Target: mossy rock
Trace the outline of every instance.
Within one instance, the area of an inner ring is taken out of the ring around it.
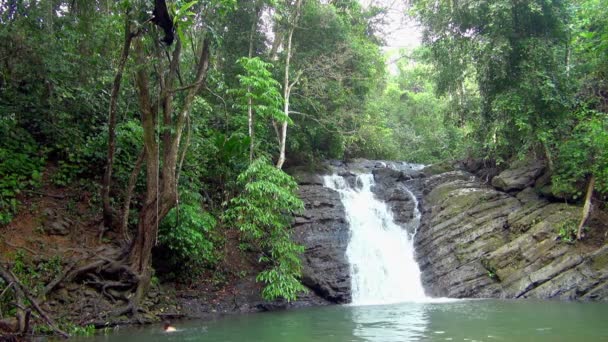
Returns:
[[[600,271],[605,270],[608,268],[608,248],[603,248],[603,250],[592,258],[591,260],[591,264],[592,268],[596,271]]]
[[[434,164],[433,164],[426,167],[422,170],[422,173],[427,176],[431,176],[448,172],[455,171],[456,169],[453,162],[449,161],[446,161]]]

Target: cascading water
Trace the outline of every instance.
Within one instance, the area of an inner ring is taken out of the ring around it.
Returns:
[[[362,174],[357,176],[355,186],[351,187],[342,176],[334,175],[324,177],[324,185],[339,192],[346,212],[346,216],[350,226],[351,235],[346,253],[349,261],[352,281],[352,304],[361,305],[384,304],[427,300],[420,279],[420,271],[414,257],[413,235],[408,234],[407,230],[415,232],[420,222],[420,214],[416,206],[414,219],[410,223],[414,227],[401,227],[395,224],[391,211],[386,204],[377,199],[371,191],[374,181],[372,174]],[[410,193],[411,197],[415,201],[415,197]]]

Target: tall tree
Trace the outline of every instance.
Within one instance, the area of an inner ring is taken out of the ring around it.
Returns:
[[[135,39],[135,57],[139,68],[136,73],[136,83],[141,113],[141,120],[144,131],[144,146],[146,158],[146,188],[145,201],[139,215],[137,234],[134,239],[129,258],[132,269],[141,276],[135,299],[140,299],[149,285],[151,273],[151,251],[156,242],[159,223],[177,203],[177,176],[179,169],[180,154],[185,153],[187,146],[180,146],[193,101],[203,85],[208,70],[210,57],[210,38],[203,33],[201,38],[202,42],[198,59],[194,65],[194,78],[189,85],[177,88],[176,84],[179,64],[182,58],[182,43],[180,38],[176,38],[174,50],[168,63],[161,63],[160,58],[156,58],[157,67],[162,67],[156,75],[159,82],[159,109],[150,92],[153,87],[149,74],[147,59],[155,57],[147,56],[142,36]],[[183,91],[187,93],[181,103],[176,103],[176,93]],[[162,122],[157,121],[157,109],[160,113]],[[156,132],[160,132],[160,141],[157,140]],[[163,48],[157,45],[154,49]]]
[[[131,21],[130,14],[131,8],[126,7],[124,17],[124,40],[122,50],[118,62],[117,68],[112,87],[110,99],[108,118],[108,146],[106,168],[103,178],[102,189],[102,196],[104,224],[107,229],[112,229],[113,212],[110,201],[110,194],[112,179],[112,173],[114,161],[114,157],[116,148],[116,115],[118,99],[123,74],[128,58],[134,33],[131,30]]]
[[[300,15],[303,0],[296,0],[292,2],[288,0],[287,7],[289,10],[287,25],[287,39],[285,49],[285,60],[283,86],[283,102],[285,119],[282,123],[281,130],[279,136],[279,157],[276,166],[278,169],[282,169],[286,156],[287,126],[289,121],[290,99],[292,89],[297,83],[299,79],[299,74],[292,82],[290,79],[290,66],[292,54],[292,40],[294,32],[297,26]]]
[[[569,105],[564,54],[568,39],[567,31],[568,17],[564,1],[536,0],[523,2],[507,0],[454,2],[450,1],[413,0],[414,11],[424,26],[424,40],[431,50],[431,57],[437,71],[436,82],[439,94],[453,94],[457,97],[472,65],[481,98],[481,109],[477,124],[479,128],[477,132],[488,152],[506,156],[517,151],[527,151],[540,143],[539,134],[547,130],[565,114]]]
[[[253,1],[253,18],[249,34],[249,41],[248,58],[252,59],[254,52],[254,41],[255,35],[257,31],[258,24],[261,8],[261,4],[257,1]],[[252,98],[248,96],[248,104],[247,108],[248,114],[248,130],[250,141],[249,160],[252,164],[254,157],[254,148],[255,144],[254,135],[254,118]],[[252,88],[248,86],[247,90],[249,94]]]

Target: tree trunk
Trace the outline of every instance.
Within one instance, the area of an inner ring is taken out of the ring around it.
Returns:
[[[550,149],[546,141],[542,141],[542,145],[544,152],[545,156],[547,160],[549,171],[551,173],[553,173],[554,169],[554,164],[552,154]]]
[[[579,241],[582,237],[582,232],[584,225],[588,218],[590,214],[592,207],[592,195],[594,190],[595,182],[595,177],[593,174],[588,184],[586,196],[584,205],[582,213],[582,217],[578,227],[577,238]]]
[[[248,99],[248,129],[250,140],[250,145],[249,158],[250,164],[253,160],[254,156],[254,121],[252,104],[252,99],[250,96]],[[254,37],[257,27],[259,14],[259,7],[256,5],[254,9],[255,12],[252,24],[250,29],[248,57],[251,58],[253,57]],[[250,94],[251,92],[251,87],[247,87],[247,93]]]
[[[114,157],[116,146],[116,109],[123,73],[128,57],[133,36],[130,31],[130,19],[129,10],[127,10],[125,16],[125,28],[124,42],[113,84],[110,100],[108,122],[108,147],[106,167],[103,179],[102,190],[103,212],[104,224],[107,229],[112,229],[113,211],[110,202],[110,194]]]
[[[138,225],[137,234],[131,246],[129,257],[129,263],[132,269],[139,277],[138,285],[134,299],[136,305],[140,301],[149,286],[151,273],[149,267],[151,259],[151,251],[155,241],[160,217],[158,208],[160,176],[159,161],[159,147],[156,138],[156,116],[150,101],[149,78],[146,68],[140,66],[136,73],[136,82],[143,129],[144,150],[146,155],[146,191],[145,202],[140,212]],[[141,66],[145,65],[144,49],[142,39],[138,38],[135,42],[136,63]]]
[[[136,162],[136,164],[130,176],[124,201],[122,214],[121,233],[125,241],[129,241],[130,239],[128,232],[128,222],[130,210],[130,206],[131,200],[137,180],[138,176],[141,171],[145,157],[145,149],[140,154]]]
[[[278,27],[278,23],[275,27],[274,34],[275,36],[269,55],[271,61],[275,61],[277,60],[279,48],[282,43],[283,39],[283,35],[282,34],[277,27]]]
[[[287,42],[285,67],[284,74],[284,114],[288,119],[289,115],[289,102],[291,90],[293,85],[290,82],[289,74],[290,68],[290,63],[292,51],[292,38],[298,21],[302,0],[297,0],[295,6],[295,7],[290,25]],[[284,163],[286,158],[286,141],[288,120],[286,119],[282,124],[280,138],[280,147],[279,158],[276,165],[277,169],[282,169]]]
[[[150,282],[152,249],[157,242],[158,226],[162,220],[177,203],[177,189],[178,159],[182,134],[188,121],[190,109],[193,101],[203,85],[209,67],[210,47],[210,41],[206,36],[203,40],[203,45],[196,69],[196,76],[193,84],[181,89],[189,91],[183,100],[181,110],[175,115],[173,111],[173,95],[178,90],[173,89],[173,81],[176,76],[180,57],[180,41],[178,37],[166,78],[159,77],[163,89],[160,93],[163,112],[163,124],[165,128],[162,134],[162,150],[156,136],[158,122],[156,108],[152,104],[150,93],[150,79],[146,67],[146,61],[142,39],[135,39],[135,45],[136,63],[142,67],[138,68],[135,76],[141,115],[146,165],[146,193],[144,205],[140,212],[137,232],[137,236],[133,240],[128,260],[132,270],[138,275],[139,279],[135,295],[132,304],[136,307],[149,287]],[[187,146],[183,146],[181,153],[185,153]]]

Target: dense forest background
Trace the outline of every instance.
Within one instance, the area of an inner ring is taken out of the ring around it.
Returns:
[[[318,168],[323,160],[356,158],[391,159],[427,164],[456,159],[475,159],[498,169],[508,161],[530,157],[546,160],[552,172],[552,193],[564,200],[602,203],[608,190],[608,4],[604,0],[456,1],[407,0],[407,14],[422,24],[424,42],[419,48],[385,54],[382,48],[387,9],[380,3],[363,6],[357,0],[202,0],[198,1],[92,0],[1,0],[0,5],[0,225],[8,225],[21,210],[24,196],[36,194],[43,185],[85,192],[109,241],[126,251],[115,259],[128,267],[138,298],[148,287],[153,277],[150,265],[154,245],[165,252],[178,276],[193,277],[223,260],[224,230],[237,226],[242,234],[243,248],[264,251],[259,279],[266,284],[265,297],[293,299],[302,288],[298,280],[300,247],[289,240],[290,214],[302,209],[294,180],[280,169]]]

